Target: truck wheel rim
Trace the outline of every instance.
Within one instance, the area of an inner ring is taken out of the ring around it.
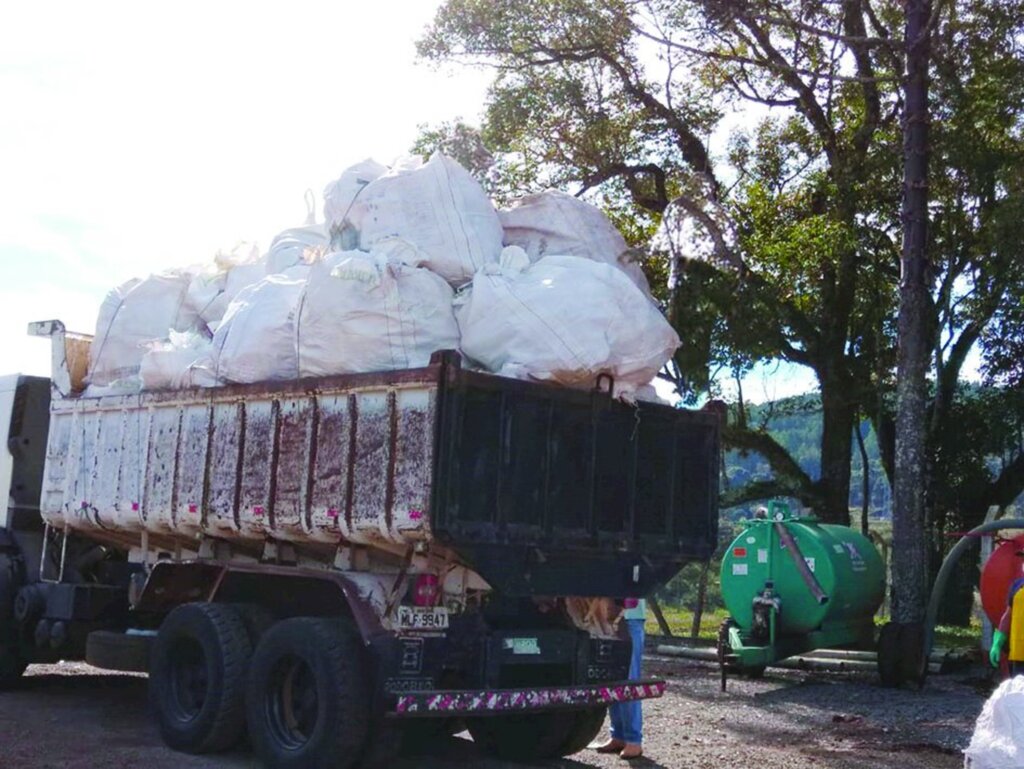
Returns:
[[[183,638],[175,643],[170,656],[170,676],[172,704],[177,719],[184,722],[192,721],[199,716],[206,702],[208,687],[208,680],[206,660],[202,647],[195,639]]]
[[[304,659],[293,656],[281,658],[274,667],[268,682],[267,699],[267,719],[271,730],[277,742],[287,749],[296,750],[304,746],[310,739],[316,727],[319,714],[319,700],[314,673]]]

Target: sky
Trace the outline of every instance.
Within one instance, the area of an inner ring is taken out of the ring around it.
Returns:
[[[370,156],[386,163],[409,149],[420,126],[461,116],[472,122],[480,113],[490,74],[464,68],[439,69],[416,61],[414,44],[440,4],[439,0],[382,0],[363,2],[296,0],[287,4],[182,1],[172,4],[95,2],[5,3],[0,13],[0,363],[0,373],[49,374],[48,343],[24,335],[27,322],[58,317],[72,330],[93,332],[97,309],[108,290],[130,278],[169,267],[200,263],[244,240],[266,247],[276,232],[305,222],[305,190],[314,190],[319,210],[322,188],[348,165]],[[771,398],[808,390],[813,381],[799,370],[756,372]]]

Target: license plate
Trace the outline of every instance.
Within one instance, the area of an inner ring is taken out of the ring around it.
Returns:
[[[436,630],[447,629],[449,624],[448,610],[443,607],[418,607],[400,606],[398,610],[398,620],[399,628],[405,630]]]

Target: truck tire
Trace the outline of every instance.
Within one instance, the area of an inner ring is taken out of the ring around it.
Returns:
[[[0,690],[11,688],[19,681],[27,666],[27,661],[23,655],[19,641],[19,634],[14,615],[14,601],[20,586],[19,571],[13,558],[6,554],[0,554]]]
[[[467,719],[467,727],[474,741],[485,754],[504,760],[530,762],[561,757],[576,751],[577,711],[553,711],[540,713],[471,718]]]
[[[154,636],[138,635],[130,635],[122,632],[108,631],[93,631],[87,636],[85,659],[88,664],[103,669],[127,672],[148,672],[151,652],[154,640]]]
[[[276,616],[268,609],[258,604],[250,603],[229,604],[239,613],[250,639],[254,651],[262,637],[277,621]]]
[[[559,748],[559,756],[568,756],[584,750],[599,734],[603,726],[607,713],[607,707],[596,707],[575,712],[576,719],[566,739]]]
[[[190,753],[201,753],[225,750],[237,744],[245,731],[245,682],[252,653],[252,646],[244,623],[238,612],[228,605],[192,603],[179,606],[169,613],[162,624],[153,647],[150,674],[150,696],[164,742],[173,749]]]
[[[247,691],[246,706],[249,737],[257,757],[268,769],[345,769],[354,765],[363,753],[370,726],[370,684],[362,639],[351,622],[345,619],[300,617],[282,621],[270,628],[262,638],[253,657]]]

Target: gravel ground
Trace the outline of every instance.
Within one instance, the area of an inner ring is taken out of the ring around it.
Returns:
[[[963,766],[960,751],[967,742],[984,698],[984,680],[964,675],[933,677],[923,692],[893,691],[878,688],[870,676],[834,676],[793,672],[770,674],[760,681],[732,680],[726,693],[720,693],[716,668],[709,665],[654,658],[648,660],[646,672],[669,677],[670,690],[663,699],[645,704],[646,760],[633,765],[669,769],[697,769],[728,766],[781,769],[873,767],[879,769],[951,769]],[[4,769],[132,769],[234,769],[256,767],[250,754],[241,752],[212,757],[183,756],[165,749],[147,715],[145,677],[104,673],[81,663],[31,667],[21,688],[0,695],[0,766]],[[439,743],[429,756],[407,757],[392,765],[394,769],[452,769],[471,765],[480,769],[511,769],[512,764],[484,759],[467,739],[454,738]],[[620,767],[624,764],[616,757],[587,752],[542,765],[549,768]]]

